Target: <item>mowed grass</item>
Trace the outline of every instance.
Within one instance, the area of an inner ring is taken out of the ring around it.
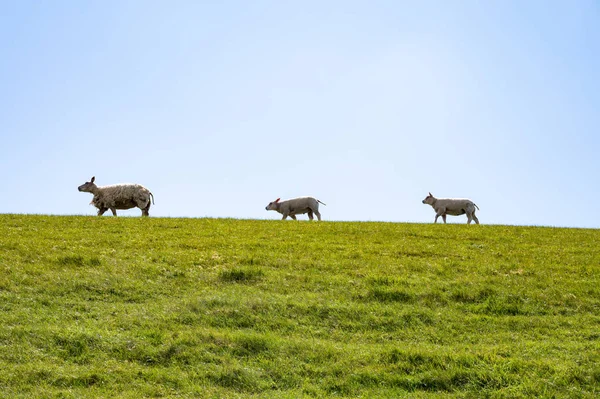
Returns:
[[[78,217],[0,215],[0,398],[139,398],[143,397],[238,398],[362,397],[367,398],[599,397],[600,389],[600,230],[508,226],[239,220],[213,219]]]

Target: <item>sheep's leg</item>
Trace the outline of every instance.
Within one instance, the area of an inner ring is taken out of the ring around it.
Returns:
[[[467,213],[467,219],[468,217],[467,224],[470,224],[472,220],[472,218],[471,214]]]
[[[309,220],[313,221],[312,220],[314,219],[312,210],[309,210],[308,213]]]
[[[473,212],[472,216],[474,221],[475,221],[476,224],[479,224],[479,221],[475,214],[475,212]]]
[[[446,222],[445,217],[445,208],[441,209],[436,210],[436,217],[434,221],[434,223],[437,223],[438,217],[441,216],[443,217],[444,223]]]
[[[319,211],[317,210],[314,211],[314,212],[316,215],[318,219],[318,221],[321,221],[321,215]]]
[[[110,209],[112,212],[113,216],[117,217],[115,216],[117,216],[116,208],[111,207]]]
[[[98,216],[102,216],[108,209],[109,208],[100,208],[97,213]]]
[[[282,219],[283,220],[285,220],[286,219],[288,215],[284,213]]]
[[[145,199],[147,200],[136,200],[137,207],[141,209],[142,212],[142,216],[149,216],[149,211],[151,203],[149,198]]]
[[[293,214],[290,215],[290,216],[293,220],[297,220],[296,216]]]

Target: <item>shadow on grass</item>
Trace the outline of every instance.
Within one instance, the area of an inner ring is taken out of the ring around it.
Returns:
[[[235,269],[221,271],[219,274],[219,278],[222,282],[233,283],[251,283],[256,282],[260,280],[264,277],[264,272],[258,269],[249,269],[233,268]]]
[[[86,259],[83,255],[68,255],[62,256],[57,258],[56,262],[61,265],[66,266],[77,266],[81,267],[86,265],[93,266],[99,266],[101,263],[100,259],[96,257],[91,257]]]

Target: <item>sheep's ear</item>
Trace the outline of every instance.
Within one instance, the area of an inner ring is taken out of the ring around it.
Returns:
[[[95,176],[92,177],[90,182],[93,183],[94,183],[95,179]]]
[[[281,200],[280,199],[281,198],[276,199],[275,203],[277,203]]]
[[[434,196],[430,193],[432,192],[429,192],[429,196],[432,197]]]

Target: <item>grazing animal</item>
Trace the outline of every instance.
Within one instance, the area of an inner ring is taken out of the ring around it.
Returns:
[[[312,197],[302,197],[281,201],[279,198],[267,205],[265,209],[267,210],[275,210],[283,215],[282,220],[285,220],[289,215],[292,219],[297,220],[295,215],[307,213],[310,220],[313,220],[313,212],[317,217],[320,222],[321,220],[321,215],[319,212],[319,203],[326,205],[326,204]]]
[[[121,184],[105,186],[97,186],[94,182],[96,177],[92,177],[90,182],[87,182],[77,188],[79,192],[88,192],[94,195],[90,204],[98,208],[98,216],[103,215],[109,208],[113,215],[117,216],[116,209],[123,210],[137,207],[142,210],[142,216],[149,216],[150,200],[152,197],[152,204],[154,204],[154,198],[152,193],[146,188],[137,184]]]
[[[436,212],[434,223],[437,223],[438,216],[442,216],[444,223],[446,223],[446,215],[454,215],[454,216],[466,214],[468,219],[467,224],[470,224],[473,219],[479,225],[479,221],[475,214],[475,208],[479,209],[475,203],[468,199],[440,198],[435,198],[429,191],[429,195],[421,203],[431,205]]]

